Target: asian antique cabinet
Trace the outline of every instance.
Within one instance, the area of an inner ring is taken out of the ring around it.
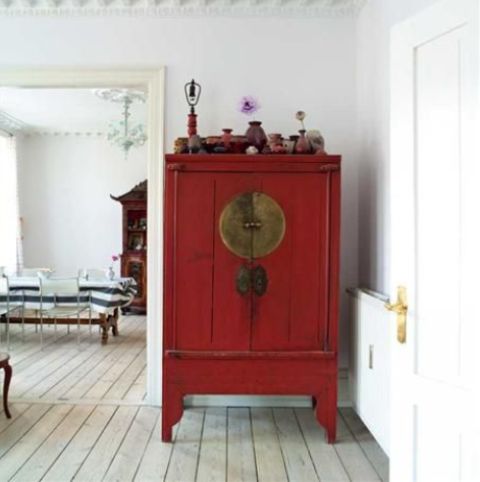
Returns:
[[[193,394],[312,395],[317,421],[325,427],[328,441],[334,442],[336,434],[337,368],[337,334],[339,285],[340,177],[340,156],[284,155],[173,154],[166,157],[165,218],[164,237],[165,249],[162,441],[171,441],[172,426],[180,420],[183,410],[183,396]]]
[[[121,276],[126,277],[133,277],[137,284],[137,292],[131,303],[126,307],[121,309],[123,313],[132,311],[138,314],[146,314],[147,292],[147,181],[145,180],[132,188],[129,192],[117,197],[110,195],[112,199],[121,203],[122,207],[122,252],[120,256],[121,260]]]

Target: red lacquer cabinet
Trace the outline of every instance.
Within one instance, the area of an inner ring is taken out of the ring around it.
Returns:
[[[329,443],[335,441],[337,388],[337,349],[340,201],[340,156],[288,155],[224,155],[166,155],[164,322],[162,439],[171,440],[172,426],[180,420],[183,410],[183,396],[194,394],[312,395],[317,419],[325,427]]]

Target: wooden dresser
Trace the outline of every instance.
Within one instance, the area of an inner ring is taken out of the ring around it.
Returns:
[[[164,237],[165,249],[162,440],[171,441],[172,426],[180,420],[183,410],[183,396],[192,394],[312,395],[317,419],[326,429],[327,441],[334,442],[336,430],[338,295],[339,290],[340,156],[290,155],[180,155],[166,155],[165,226]]]
[[[121,310],[124,313],[131,311],[140,314],[146,314],[147,292],[147,181],[143,181],[132,188],[129,192],[117,197],[111,195],[112,199],[121,203],[122,207],[122,234],[121,275],[125,277],[132,277],[136,280],[137,286],[137,293],[131,304]]]

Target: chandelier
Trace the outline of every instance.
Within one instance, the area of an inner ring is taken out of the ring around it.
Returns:
[[[142,146],[146,142],[147,138],[143,124],[130,125],[129,118],[131,117],[130,106],[136,101],[145,103],[146,99],[146,94],[140,91],[125,89],[99,89],[94,92],[99,98],[116,103],[123,104],[122,120],[111,122],[109,126],[109,131],[106,138],[113,144],[119,147],[124,151],[125,159],[128,155],[130,148]]]

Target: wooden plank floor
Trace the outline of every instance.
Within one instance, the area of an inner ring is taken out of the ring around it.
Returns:
[[[13,418],[9,420],[0,414],[0,480],[31,482],[36,481],[170,481],[179,482],[202,481],[294,481],[317,482],[349,481],[368,482],[388,480],[388,460],[351,409],[341,409],[339,413],[339,438],[335,446],[324,443],[323,430],[316,424],[311,409],[274,408],[194,408],[186,410],[182,419],[176,428],[174,444],[163,444],[160,439],[160,409],[147,406],[48,404],[24,404],[16,403],[11,405]]]
[[[134,481],[228,481],[232,482],[263,481],[335,482],[346,481],[371,482],[388,480],[388,459],[352,409],[341,409],[338,414],[338,442],[333,445],[325,444],[323,429],[315,422],[311,408],[194,408],[185,410],[183,418],[174,429],[174,444],[163,444],[160,439],[161,409],[145,405],[145,318],[129,316],[120,321],[121,337],[110,339],[108,346],[100,346],[97,330],[90,336],[87,329],[82,328],[80,342],[77,346],[76,328],[68,336],[64,328],[59,328],[55,339],[54,329],[46,330],[45,348],[40,349],[38,336],[33,327],[28,327],[24,342],[19,339],[20,328],[14,327],[11,348],[14,370],[11,404],[12,420],[0,412],[0,481]]]
[[[36,333],[34,325],[25,325],[25,337],[22,337],[21,325],[10,325],[11,342],[9,351],[13,368],[13,377],[10,392],[11,402],[54,403],[62,402],[85,403],[114,402],[118,404],[141,404],[145,396],[146,354],[146,321],[144,316],[126,316],[119,320],[120,336],[114,337],[110,334],[107,345],[101,345],[98,326],[93,326],[91,335],[88,326],[81,326],[79,342],[77,336],[77,327],[72,325],[68,334],[66,326],[58,326],[56,332],[53,326],[44,326],[44,345],[40,346],[40,333]],[[7,351],[3,325],[1,351]]]

